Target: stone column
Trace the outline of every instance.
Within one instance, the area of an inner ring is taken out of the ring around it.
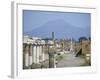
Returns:
[[[42,62],[42,46],[40,44],[39,50],[40,62]]]
[[[33,45],[33,56],[32,54],[33,58],[33,63],[36,63],[36,53],[37,49],[36,51],[36,45]]]
[[[34,45],[31,46],[33,46],[32,49],[32,63],[34,63]]]
[[[26,45],[25,52],[25,66],[28,67],[29,65],[29,45]]]
[[[37,60],[37,64],[39,64],[39,46],[37,46],[37,58],[36,56]]]
[[[32,65],[32,58],[33,48],[31,44],[29,47],[29,65]]]
[[[42,45],[42,53],[41,51],[42,55],[42,61],[46,60],[45,59],[44,51],[44,47]]]

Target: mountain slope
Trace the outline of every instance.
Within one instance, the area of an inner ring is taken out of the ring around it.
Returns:
[[[41,26],[30,31],[23,34],[28,34],[28,35],[41,37],[45,38],[46,37],[51,37],[51,33],[54,32],[55,34],[55,38],[59,38],[57,39],[64,38],[72,38],[72,37],[76,39],[77,39],[82,36],[88,37],[90,35],[90,31],[89,27],[85,28],[82,28],[76,27],[68,23],[63,20],[52,20],[54,21],[49,21],[43,25],[41,25]]]

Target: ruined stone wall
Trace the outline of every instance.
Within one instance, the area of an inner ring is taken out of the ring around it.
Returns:
[[[82,54],[84,55],[92,53],[90,52],[91,50],[91,45],[89,40],[84,40],[86,41],[82,41]]]

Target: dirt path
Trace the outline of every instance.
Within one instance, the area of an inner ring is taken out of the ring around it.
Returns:
[[[61,62],[60,60],[56,66],[57,67],[76,67],[77,65],[77,67],[81,65],[85,64],[85,62],[84,58],[80,57],[75,57],[75,54],[68,53],[70,54],[64,54],[64,59],[61,60]]]

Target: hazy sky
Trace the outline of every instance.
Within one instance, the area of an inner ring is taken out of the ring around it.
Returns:
[[[56,20],[61,20],[65,21],[65,22],[70,24],[74,26],[74,27],[81,28],[85,28],[90,29],[91,24],[90,19],[91,21],[91,15],[88,13],[77,13],[73,12],[75,13],[71,12],[56,12],[44,11],[40,11],[28,10],[24,10],[23,13],[23,28],[24,32],[28,32],[37,28],[40,27],[48,22]],[[61,23],[56,23],[58,25]]]

